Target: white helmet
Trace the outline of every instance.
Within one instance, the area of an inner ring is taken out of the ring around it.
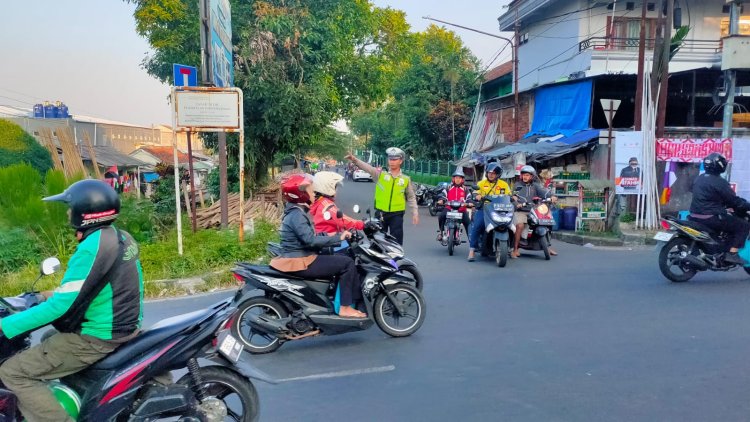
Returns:
[[[397,157],[401,159],[402,160],[404,160],[405,156],[405,154],[403,150],[397,147],[391,147],[386,149],[386,154],[390,157]]]
[[[335,196],[336,192],[336,187],[340,184],[344,177],[337,173],[328,171],[319,171],[314,175],[312,187],[314,191],[323,195],[331,197]]]

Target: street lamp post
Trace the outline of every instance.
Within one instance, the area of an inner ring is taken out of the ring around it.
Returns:
[[[518,31],[517,24],[514,34],[515,42],[511,39],[494,34],[472,28],[425,16],[423,19],[429,20],[475,32],[496,38],[504,40],[511,46],[512,54],[514,85],[514,125],[515,141],[519,140],[519,103],[518,80]]]

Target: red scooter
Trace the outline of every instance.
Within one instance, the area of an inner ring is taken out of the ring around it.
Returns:
[[[541,250],[544,252],[545,260],[551,260],[551,255],[549,249],[551,241],[551,232],[555,222],[549,205],[552,200],[534,197],[531,202],[534,205],[528,213],[527,224],[522,233],[519,245],[519,249],[535,251]],[[520,203],[519,208],[528,205],[528,203]],[[512,229],[515,233],[516,227],[512,225]]]

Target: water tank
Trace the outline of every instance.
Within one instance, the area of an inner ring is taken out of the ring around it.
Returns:
[[[55,118],[55,110],[54,105],[48,102],[45,102],[43,106],[43,117],[46,118]]]
[[[576,230],[576,219],[578,212],[577,207],[567,207],[562,209],[562,220],[560,226],[561,230]]]
[[[54,107],[54,113],[55,113],[54,117],[57,118],[63,118],[61,108],[62,103],[60,101],[56,101]]]
[[[33,117],[36,118],[42,118],[44,115],[44,106],[41,104],[35,104],[33,107]]]
[[[59,108],[59,113],[61,118],[68,118],[70,117],[68,107],[64,103],[60,103]]]

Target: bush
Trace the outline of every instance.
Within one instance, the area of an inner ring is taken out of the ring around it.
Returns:
[[[52,159],[48,151],[37,142],[36,139],[24,131],[21,127],[10,121],[4,119],[0,119],[0,167],[4,167],[21,163],[26,163],[32,166],[39,174],[43,174],[53,167]]]
[[[154,241],[168,228],[173,224],[174,218],[172,215],[166,215],[157,213],[155,204],[148,200],[139,200],[132,196],[126,195],[121,198],[121,210],[115,226],[129,232],[138,243],[150,243]]]
[[[36,265],[41,261],[42,253],[38,239],[32,234],[22,228],[0,229],[0,274],[4,274],[16,271],[28,265]]]
[[[451,179],[450,176],[432,175],[428,175],[416,173],[408,172],[403,172],[406,174],[415,182],[428,185],[434,186],[441,182],[450,182]]]
[[[620,216],[619,221],[623,223],[630,223],[635,222],[636,218],[635,214],[631,212],[628,212],[624,213]]]

